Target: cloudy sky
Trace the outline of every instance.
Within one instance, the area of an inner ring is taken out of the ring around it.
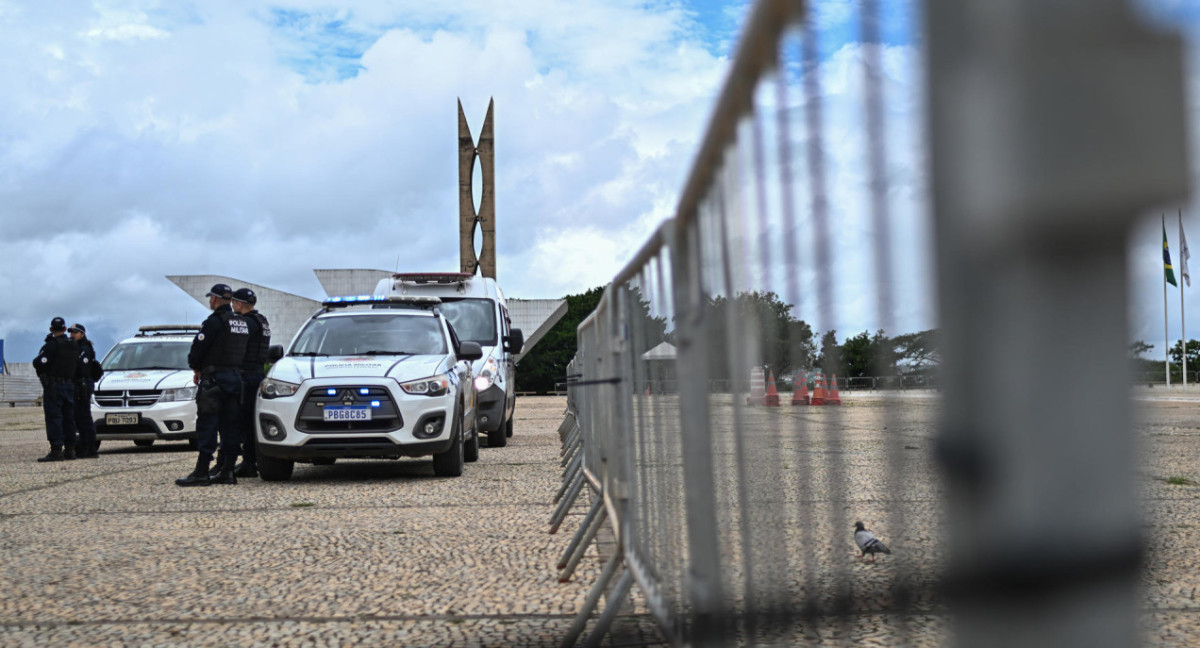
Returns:
[[[0,1],[0,301],[0,334],[9,363],[31,360],[53,316],[84,322],[101,350],[142,324],[201,320],[206,310],[164,278],[176,274],[221,274],[315,298],[323,295],[312,268],[374,268],[419,271],[457,269],[457,99],[476,135],[490,99],[495,98],[498,273],[509,296],[554,299],[605,284],[664,218],[670,217],[729,64],[748,0],[456,0],[438,3],[398,0],[208,0]],[[922,84],[913,0],[886,0],[884,4],[889,171],[899,232],[898,272],[907,280],[895,333],[935,326],[929,282],[929,250],[920,131]],[[865,176],[862,109],[862,63],[854,0],[818,1],[827,163],[839,249],[864,248]],[[853,257],[840,258],[834,275],[846,300],[838,310],[839,338],[876,327],[860,284],[873,278]],[[1155,308],[1136,306],[1132,326],[1147,340],[1162,329],[1161,294]],[[1136,258],[1155,251],[1162,233],[1147,224],[1130,241]],[[1171,21],[1191,13],[1188,1],[1158,0],[1151,5]],[[1135,292],[1156,295],[1153,271],[1134,265]],[[1200,246],[1200,218],[1189,229]]]

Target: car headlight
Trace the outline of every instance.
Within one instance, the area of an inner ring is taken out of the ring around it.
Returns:
[[[263,398],[268,399],[291,396],[298,390],[300,385],[270,378],[265,378],[261,385],[260,392]]]
[[[165,389],[159,399],[159,402],[178,402],[192,400],[196,398],[197,388],[196,384],[186,387],[174,389]]]
[[[431,396],[440,396],[448,393],[451,384],[447,378],[439,376],[401,383],[400,386],[406,393],[414,395]]]
[[[477,391],[483,391],[489,388],[495,383],[498,378],[498,364],[494,358],[489,358],[484,364],[482,369],[479,374],[474,380],[474,384]]]

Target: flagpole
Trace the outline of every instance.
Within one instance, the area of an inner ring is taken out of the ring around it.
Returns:
[[[1169,357],[1170,353],[1168,309],[1167,304],[1167,284],[1165,270],[1163,276],[1164,298],[1164,328],[1165,352],[1164,371],[1165,369],[1165,381],[1166,387],[1170,388]],[[1162,224],[1165,237],[1165,213],[1162,217]],[[1164,239],[1164,247],[1165,245],[1165,238]]]
[[[1183,387],[1187,388],[1187,362],[1186,358],[1187,348],[1186,321],[1186,315],[1184,305],[1184,284],[1191,281],[1184,276],[1188,274],[1187,266],[1187,260],[1188,253],[1183,233],[1182,224],[1181,207],[1178,216],[1179,222],[1180,236],[1180,246],[1179,250],[1180,258],[1181,274],[1179,283],[1181,304],[1181,344]]]

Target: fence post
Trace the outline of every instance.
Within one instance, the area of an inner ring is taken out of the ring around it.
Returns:
[[[1048,647],[1086,645],[1100,648],[1137,645],[1136,583],[1142,538],[1136,497],[1128,367],[1127,231],[1140,208],[1185,199],[1188,187],[1181,41],[1176,37],[1151,32],[1135,22],[1125,0],[928,0],[926,10],[934,217],[943,336],[944,417],[938,452],[948,477],[948,566],[959,587],[951,598],[959,645]]]
[[[681,434],[688,435],[683,444],[686,524],[688,541],[689,595],[692,605],[692,616],[687,641],[694,646],[725,646],[725,634],[731,625],[723,616],[723,601],[718,540],[711,433],[707,393],[708,367],[704,345],[707,339],[703,289],[698,264],[700,258],[698,228],[678,218],[671,247],[672,294],[677,322],[677,363],[679,383],[679,410]]]

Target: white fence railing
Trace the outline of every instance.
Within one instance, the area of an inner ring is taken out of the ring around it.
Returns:
[[[735,388],[757,366],[779,374],[812,365],[814,333],[831,330],[848,308],[870,313],[871,325],[892,332],[902,302],[894,271],[906,249],[892,205],[878,2],[861,1],[864,207],[834,206],[827,148],[829,118],[820,88],[820,34],[797,1],[762,0],[755,5],[674,218],[663,224],[612,282],[595,311],[580,326],[562,435],[564,479],[551,525],[556,531],[582,491],[596,496],[559,564],[568,579],[599,529],[608,522],[619,542],[563,645],[599,643],[634,584],[671,644],[690,646],[852,644],[860,636],[893,645],[952,641],[965,646],[1124,646],[1134,644],[1136,568],[1141,542],[1133,485],[1127,356],[1126,229],[1140,208],[1187,193],[1180,41],[1139,27],[1120,0],[927,0],[928,141],[942,364],[937,416],[921,420],[929,399],[883,399],[869,407],[818,407]],[[868,569],[857,563],[850,529],[862,519],[896,551]],[[854,229],[868,254],[853,256],[843,231]],[[1071,372],[1051,394],[1044,381]],[[936,425],[936,434],[925,440],[911,431]],[[590,617],[607,591],[609,603],[595,621]],[[724,379],[736,386],[729,394],[710,388]],[[847,266],[866,281],[846,283]]]

